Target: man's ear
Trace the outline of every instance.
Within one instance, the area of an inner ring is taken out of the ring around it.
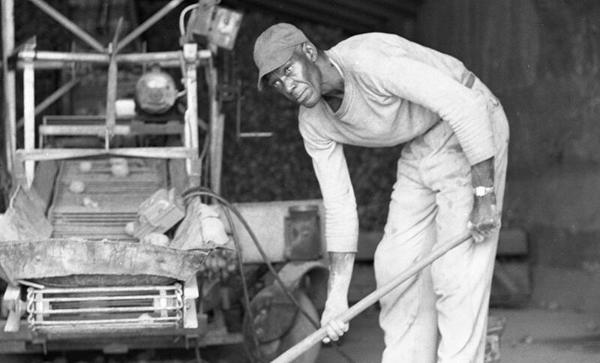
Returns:
[[[318,51],[316,47],[312,43],[308,42],[304,42],[301,46],[302,51],[308,59],[312,61],[312,62],[316,62],[316,61],[318,57]]]

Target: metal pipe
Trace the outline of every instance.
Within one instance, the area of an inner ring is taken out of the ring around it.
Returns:
[[[110,45],[111,50],[109,64],[108,68],[107,83],[106,110],[106,126],[105,149],[109,149],[110,145],[110,142],[116,122],[116,112],[115,105],[117,94],[117,84],[118,68],[116,59],[117,51],[116,46],[121,30],[123,22],[123,18],[119,18],[113,39]]]
[[[109,54],[93,53],[76,53],[66,52],[44,51],[35,51],[33,55],[33,60],[42,67],[44,63],[56,64],[58,68],[73,62],[95,63],[102,64],[108,64],[110,60]],[[165,52],[139,53],[120,54],[116,55],[116,59],[117,63],[134,64],[156,62],[166,62],[173,61],[180,62],[182,55],[182,51],[167,51]],[[211,56],[210,50],[200,50],[197,55],[198,59],[203,60],[209,59]],[[26,52],[19,52],[18,57],[21,60],[29,56]],[[22,62],[16,63],[22,67]]]
[[[198,53],[196,44],[192,43],[184,44],[183,58],[185,62],[184,73],[187,104],[187,109],[185,113],[184,136],[184,146],[198,150],[198,98],[197,91],[198,87],[197,82],[197,57]],[[200,163],[198,154],[193,158],[186,160],[186,170],[192,186],[200,185]]]
[[[150,312],[167,310],[172,311],[181,309],[181,306],[172,305],[172,306],[164,306],[159,307],[149,306],[116,307],[100,308],[102,307],[94,308],[84,308],[62,309],[51,309],[39,311],[39,313],[47,314],[60,315],[64,314],[87,313],[109,313],[113,312],[117,313],[136,312]]]
[[[170,2],[140,25],[130,33],[121,40],[116,47],[116,51],[119,51],[126,46],[153,25],[160,20],[171,11],[181,4],[184,0],[171,0]]]
[[[16,157],[23,161],[30,160],[35,161],[58,160],[64,159],[96,156],[105,155],[126,156],[133,157],[151,158],[174,159],[181,159],[192,158],[197,154],[197,150],[184,147],[139,147],[137,148],[116,148],[107,150],[103,149],[84,149],[82,148],[52,149],[16,150]]]
[[[24,130],[24,150],[29,151],[35,149],[35,84],[34,65],[32,57],[25,60],[25,66],[23,72],[23,108]],[[25,160],[25,175],[28,188],[33,181],[34,173],[35,161],[31,160]],[[35,47],[35,43],[34,44],[30,44],[26,47]],[[28,51],[23,53],[31,54],[34,52]]]
[[[104,136],[106,131],[106,125],[40,125],[38,130],[40,134],[45,136],[60,135],[77,135],[81,136],[83,135]],[[131,125],[121,125],[117,124],[113,129],[113,135],[127,135],[131,134]]]
[[[2,40],[3,84],[3,89],[4,129],[4,139],[5,145],[4,156],[8,173],[12,173],[16,147],[16,83],[15,70],[8,67],[7,62],[8,57],[14,50],[14,0],[1,0],[2,26]]]
[[[49,297],[44,297],[44,301],[51,302],[73,302],[96,301],[112,301],[135,300],[141,300],[160,299],[169,298],[171,299],[176,298],[176,295],[160,295],[148,295],[114,296],[93,296],[71,297],[59,297],[55,298]]]
[[[86,293],[109,292],[128,292],[151,291],[172,291],[180,289],[182,287],[179,285],[167,285],[163,286],[146,286],[124,287],[92,287],[70,288],[49,288],[45,287],[43,290],[33,291],[37,294],[42,294],[46,295],[51,294],[78,293]]]
[[[105,47],[103,46],[95,39],[82,29],[76,24],[46,3],[42,0],[28,0],[31,2],[44,12],[49,16],[58,22],[91,47],[99,52],[105,52]]]
[[[209,84],[208,90],[210,101],[209,117],[210,117],[209,125],[210,129],[210,182],[211,188],[217,195],[220,191],[221,181],[223,145],[224,127],[224,115],[221,114],[220,109],[220,105],[217,96],[218,74],[216,69],[211,63],[207,71],[207,80]]]
[[[69,325],[82,324],[99,324],[122,323],[131,323],[133,324],[138,323],[149,324],[159,322],[177,322],[181,319],[177,317],[158,317],[154,318],[148,319],[148,322],[136,318],[122,319],[109,319],[81,320],[69,320],[47,321],[36,321],[32,324],[35,326]]]
[[[100,53],[66,52],[46,51],[35,51],[33,57],[33,61],[47,61],[51,62],[55,61],[60,62],[74,62],[96,63],[107,64],[110,58],[108,54]],[[23,52],[19,52],[18,57],[20,59],[22,59],[28,55]]]

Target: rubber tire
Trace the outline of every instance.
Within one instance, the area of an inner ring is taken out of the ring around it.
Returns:
[[[317,330],[313,325],[306,317],[303,313],[299,311],[296,318],[295,322],[286,335],[281,338],[281,343],[279,349],[279,354],[281,354]],[[306,311],[313,321],[319,322],[320,321],[318,313],[314,305],[305,292],[299,289],[295,294],[295,296],[301,306],[302,310]],[[313,346],[302,355],[292,362],[296,363],[315,363],[319,354],[321,347],[320,343]]]

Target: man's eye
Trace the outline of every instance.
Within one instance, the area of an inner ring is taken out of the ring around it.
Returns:
[[[285,66],[284,73],[285,75],[289,75],[291,72],[291,66],[287,66],[286,68]]]

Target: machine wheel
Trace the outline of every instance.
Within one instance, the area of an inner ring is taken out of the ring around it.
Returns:
[[[275,358],[317,330],[306,316],[298,310],[290,327],[284,335],[277,339],[265,343],[261,343],[259,347],[255,346],[250,338],[245,339],[245,347],[249,356],[254,357],[253,362],[268,362]],[[300,290],[296,290],[294,294],[300,306],[315,322],[319,322],[319,316],[313,303],[304,291]],[[315,363],[320,350],[320,343],[312,347],[301,356],[294,361],[294,363]],[[246,333],[247,338],[250,335]],[[244,329],[248,329],[247,325]]]
[[[287,334],[281,338],[281,342],[278,354],[281,354],[317,330],[302,312],[299,311],[293,325]],[[319,316],[315,307],[304,291],[299,290],[296,296],[302,310],[306,311],[313,321],[319,322]],[[293,362],[296,363],[314,363],[319,355],[321,344],[316,344]]]

